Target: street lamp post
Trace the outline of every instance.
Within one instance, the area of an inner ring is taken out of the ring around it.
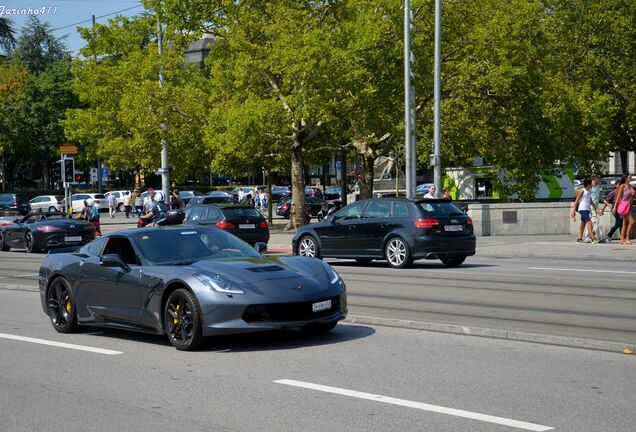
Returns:
[[[434,60],[434,183],[436,187],[436,195],[442,191],[441,185],[441,43],[442,21],[442,0],[435,0],[435,37]]]
[[[415,89],[412,81],[411,66],[414,59],[411,49],[410,37],[413,26],[413,19],[410,4],[410,0],[405,0],[404,7],[404,67],[405,107],[405,149],[406,175],[405,177],[407,198],[411,199],[415,197],[415,187],[416,177],[415,172],[416,166],[415,162],[416,158],[415,119]]]
[[[168,142],[165,135],[166,124],[164,118],[161,125],[161,170],[160,170],[162,178],[162,192],[165,200],[167,201],[170,194],[169,190],[170,186],[169,159],[168,146]],[[162,54],[162,24],[158,16],[158,52],[160,59]],[[164,80],[162,68],[160,66],[159,81],[160,88],[164,88]]]

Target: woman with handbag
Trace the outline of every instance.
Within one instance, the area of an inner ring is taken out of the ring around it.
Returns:
[[[613,208],[623,219],[623,225],[621,231],[621,244],[626,245],[631,244],[630,237],[634,222],[634,217],[631,213],[632,201],[635,194],[634,187],[630,184],[631,180],[631,175],[627,172],[625,182],[619,186],[616,194],[617,198]]]

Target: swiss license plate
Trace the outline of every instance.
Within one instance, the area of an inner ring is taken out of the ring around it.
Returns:
[[[327,300],[325,301],[319,302],[312,304],[312,310],[313,312],[317,312],[330,309],[332,304],[331,300]]]
[[[255,224],[239,224],[239,229],[253,229],[255,228]]]
[[[463,231],[463,225],[445,225],[444,227],[445,231],[453,232],[462,231]]]
[[[82,236],[66,236],[68,237],[64,237],[64,241],[67,242],[81,242],[82,240]]]

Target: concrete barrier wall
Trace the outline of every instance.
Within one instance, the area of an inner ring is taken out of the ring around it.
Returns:
[[[557,202],[553,203],[520,203],[468,204],[468,214],[472,217],[476,236],[523,235],[577,235],[580,224],[580,216],[577,212],[577,218],[574,223],[570,217],[571,203]],[[601,217],[601,226],[603,233],[607,233],[613,225],[615,218],[608,212]],[[614,237],[618,238],[619,234]]]

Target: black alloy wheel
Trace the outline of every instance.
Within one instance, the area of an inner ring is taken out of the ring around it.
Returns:
[[[53,281],[48,292],[48,300],[49,316],[51,323],[55,330],[61,333],[71,333],[77,331],[78,326],[77,319],[76,306],[74,302],[68,282],[64,278],[60,277]]]
[[[444,258],[440,258],[441,262],[445,265],[451,267],[458,266],[460,265],[465,261],[466,257],[446,257]]]
[[[39,252],[39,248],[35,245],[35,240],[32,232],[28,231],[25,236],[24,243],[25,248],[28,254],[29,253],[35,253]]]
[[[187,351],[196,349],[202,343],[203,339],[201,325],[201,319],[197,301],[194,295],[189,291],[185,289],[178,289],[171,293],[166,303],[164,313],[164,328],[172,345],[178,350],[182,350]]]
[[[370,264],[373,260],[372,258],[356,258],[356,262],[359,264],[364,265]]]
[[[333,321],[328,323],[314,324],[301,327],[300,326],[301,330],[307,334],[311,334],[312,335],[326,333],[332,330],[337,325],[337,321]]]
[[[6,244],[5,239],[5,234],[2,232],[0,232],[0,250],[3,251],[9,251],[10,249],[10,247]]]
[[[413,261],[409,247],[405,240],[399,237],[391,237],[385,245],[385,257],[391,267],[396,268],[405,268],[410,266]]]
[[[300,238],[298,243],[297,250],[297,255],[312,258],[320,258],[320,252],[319,247],[315,239],[309,235],[307,235]]]

